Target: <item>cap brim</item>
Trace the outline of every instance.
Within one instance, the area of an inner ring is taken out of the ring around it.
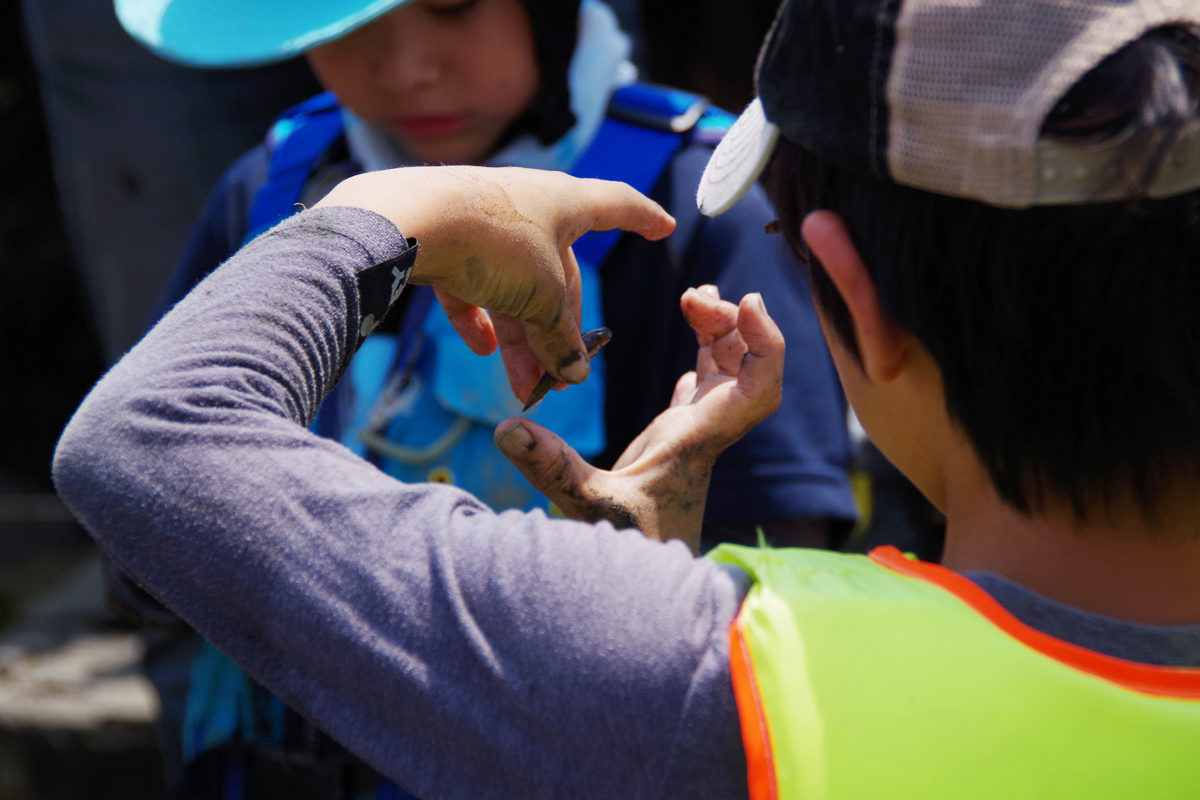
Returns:
[[[256,66],[292,57],[320,44],[330,41],[412,0],[375,0],[365,3],[360,0],[115,0],[116,15],[127,32],[156,54],[168,60],[190,66],[223,68]]]
[[[758,178],[772,155],[779,136],[779,129],[766,119],[760,100],[755,98],[725,135],[710,159],[701,178],[697,194],[697,201],[700,211],[707,216],[716,216],[726,211],[741,199]]]

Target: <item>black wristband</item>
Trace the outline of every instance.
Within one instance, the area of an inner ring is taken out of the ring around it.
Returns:
[[[359,311],[357,348],[378,325],[401,296],[413,269],[418,249],[416,238],[407,238],[408,248],[398,256],[360,271],[357,276],[359,295]]]

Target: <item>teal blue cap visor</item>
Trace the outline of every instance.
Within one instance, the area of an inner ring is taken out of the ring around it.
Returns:
[[[413,0],[115,0],[116,14],[124,28],[137,40],[163,58],[184,65],[215,68],[248,67],[286,59],[316,46],[333,40],[382,15]]]

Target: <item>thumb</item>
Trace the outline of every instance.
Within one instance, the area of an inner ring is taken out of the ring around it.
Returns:
[[[583,343],[579,323],[581,315],[581,279],[578,263],[570,246],[558,253],[563,273],[563,292],[556,307],[546,307],[543,313],[522,319],[524,338],[532,352],[548,372],[563,383],[582,383],[590,374],[590,366]]]
[[[592,519],[591,504],[585,497],[591,494],[583,487],[601,471],[586,463],[573,448],[551,431],[527,419],[511,418],[497,425],[494,437],[495,443],[531,484],[558,505],[568,517],[579,519]]]

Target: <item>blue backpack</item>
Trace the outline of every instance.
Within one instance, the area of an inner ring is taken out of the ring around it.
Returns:
[[[365,341],[339,385],[326,400],[313,424],[314,432],[335,439],[404,482],[453,482],[495,508],[546,508],[549,504],[495,447],[491,433],[498,421],[521,413],[522,403],[512,396],[499,354],[484,359],[470,352],[452,328],[429,287],[410,287],[399,334],[375,333]],[[715,143],[735,119],[697,95],[649,84],[633,84],[614,93],[605,121],[571,173],[577,176],[622,181],[647,194],[657,182],[676,153],[691,140]],[[184,759],[229,741],[279,746],[288,710],[282,702],[254,682],[207,641],[193,663],[185,716]],[[265,182],[256,190],[246,242],[298,211],[298,202],[309,179],[343,133],[343,115],[333,95],[326,92],[282,114],[267,137],[270,151]],[[603,353],[593,361],[590,380],[565,392],[553,392],[526,415],[552,429],[587,458],[605,450]],[[622,234],[618,231],[588,233],[573,246],[582,273],[583,331],[602,326],[599,267]],[[403,797],[404,791],[387,780],[378,787],[377,798]]]

